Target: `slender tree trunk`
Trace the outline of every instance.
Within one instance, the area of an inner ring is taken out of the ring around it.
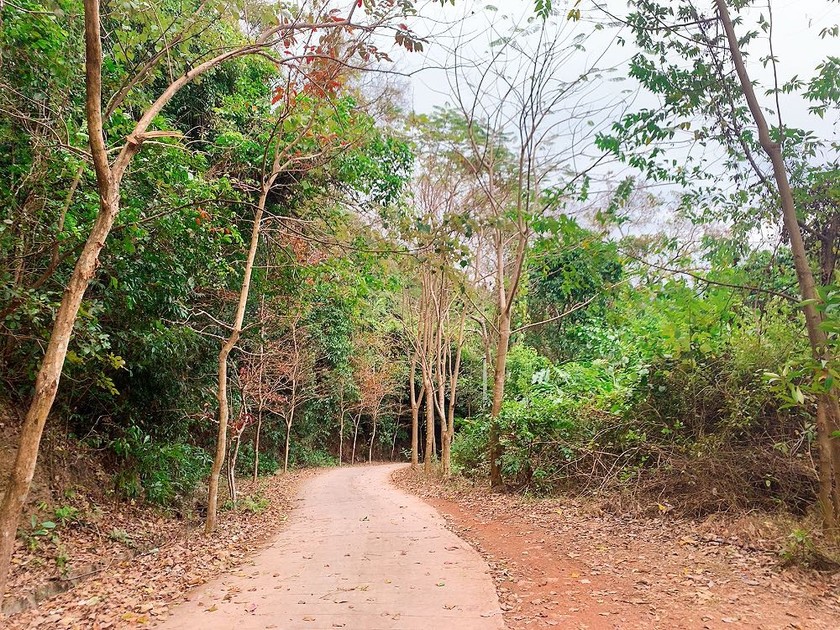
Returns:
[[[290,438],[292,423],[291,419],[286,421],[286,431],[284,451],[284,473],[288,473],[288,467],[290,447]]]
[[[502,453],[500,442],[498,418],[500,414],[504,396],[506,369],[506,362],[511,328],[510,315],[506,310],[502,310],[499,317],[499,333],[495,364],[489,436],[489,449],[491,487],[501,487],[503,483],[500,466],[500,460]]]
[[[260,439],[262,420],[262,408],[258,412],[254,441],[254,454],[253,477],[253,481],[256,482],[258,478],[259,468],[259,455]]]
[[[451,369],[450,380],[450,391],[445,446],[443,457],[444,463],[444,476],[451,476],[451,446],[454,439],[454,423],[455,407],[457,399],[457,390],[459,378],[464,338],[464,331],[466,320],[466,307],[464,307],[459,324],[458,336],[456,340],[456,350],[454,362]]]
[[[423,397],[423,391],[422,387],[418,396],[416,385],[417,350],[412,354],[410,373],[410,400],[412,417],[411,426],[411,469],[417,469],[419,461],[419,413],[421,401]]]
[[[251,279],[261,232],[261,224],[268,193],[276,177],[276,172],[264,183],[255,214],[250,241],[234,323],[230,335],[223,345],[218,357],[218,388],[217,397],[219,405],[219,423],[215,455],[209,482],[208,510],[205,525],[205,533],[210,534],[214,531],[217,521],[217,511],[219,478],[224,461],[227,441],[227,430],[229,415],[227,393],[227,366],[228,358],[240,337],[250,290]]]
[[[229,407],[227,393],[227,359],[238,338],[238,334],[232,334],[223,346],[218,356],[217,393],[217,398],[219,409],[219,427],[217,431],[217,440],[215,454],[210,476],[208,494],[208,511],[205,524],[205,533],[210,534],[214,531],[217,520],[217,510],[219,479],[225,459],[227,436],[227,429],[229,417]]]
[[[368,463],[372,463],[372,454],[376,435],[377,427],[377,420],[378,412],[374,411],[372,418],[372,433],[369,444],[369,450]]]
[[[242,434],[238,433],[235,439],[235,446],[229,459],[228,465],[229,487],[231,501],[235,507],[238,502],[238,493],[236,483],[236,466],[241,443],[241,438]]]
[[[343,461],[344,430],[344,420],[345,416],[344,401],[344,394],[342,390],[340,402],[339,427],[339,450],[338,465],[342,467]]]
[[[736,33],[725,0],[715,0],[741,87],[758,130],[759,142],[771,161],[781,205],[784,224],[788,233],[801,295],[804,303],[802,307],[814,359],[820,362],[832,359],[825,332],[821,329],[822,317],[815,305],[818,298],[814,278],[798,223],[795,204],[780,144],[771,137],[770,130],[745,65]],[[833,536],[840,536],[840,441],[836,433],[840,425],[840,407],[835,387],[819,396],[816,424],[820,463],[819,467],[820,499],[824,530]]]
[[[447,423],[447,415],[443,414],[440,419],[441,441],[440,457],[441,467],[441,474],[445,477],[449,476],[450,446],[450,441]]]
[[[428,476],[432,471],[432,458],[435,451],[434,441],[435,442],[434,388],[428,380],[425,384],[426,396],[426,435],[424,457],[424,471]]]
[[[98,214],[69,280],[56,316],[48,345],[36,378],[33,396],[22,426],[18,448],[0,508],[0,599],[5,591],[18,524],[34,475],[40,443],[46,421],[55,399],[74,324],[85,292],[95,272],[99,256],[119,210],[119,185],[114,179],[108,164],[102,128],[101,103],[101,79],[102,57],[99,6],[99,0],[85,0],[86,88],[86,110],[90,143],[95,166],[100,202]]]
[[[263,417],[263,412],[265,404],[264,388],[264,370],[265,366],[264,349],[264,344],[260,344],[259,360],[258,381],[257,420],[253,445],[254,451],[253,482],[256,483],[259,472],[259,453],[261,428]],[[263,319],[264,315],[264,299],[261,297],[260,306],[260,318]]]
[[[446,475],[445,469],[448,446],[447,441],[448,437],[447,420],[445,405],[446,375],[447,371],[446,364],[448,355],[445,328],[448,312],[448,308],[444,274],[440,273],[441,279],[437,294],[433,294],[436,322],[434,341],[435,354],[434,358],[435,378],[437,385],[435,396],[435,406],[439,421],[440,431],[440,452],[441,472]]]
[[[362,412],[360,409],[358,416],[354,422],[354,432],[352,445],[351,464],[355,464],[355,458],[357,443],[358,432],[361,420]]]
[[[487,407],[488,399],[488,365],[489,361],[486,352],[482,359],[482,403],[485,408]]]

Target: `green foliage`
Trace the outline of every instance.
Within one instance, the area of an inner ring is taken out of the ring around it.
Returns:
[[[290,452],[290,466],[297,468],[312,468],[333,466],[337,464],[337,458],[327,451],[306,445],[293,442]]]
[[[377,238],[348,208],[385,215],[400,202],[413,169],[413,152],[405,140],[381,128],[361,103],[366,96],[350,85],[339,85],[335,93],[301,89],[288,103],[271,101],[292,67],[251,56],[230,60],[182,87],[155,119],[150,129],[176,133],[144,143],[122,182],[121,207],[76,322],[55,407],[71,433],[111,452],[117,489],[121,495],[167,505],[184,499],[208,471],[208,453],[214,446],[218,339],[227,333],[241,279],[246,235],[251,230],[265,158],[276,147],[288,163],[266,200],[266,237],[261,241],[244,331],[231,358],[231,376],[238,375],[254,350],[283,336],[287,304],[300,304],[317,361],[317,386],[327,389],[337,375],[349,375],[353,335],[367,324],[368,302],[389,303],[381,297],[393,271],[368,249]],[[0,5],[0,254],[7,264],[0,266],[0,366],[4,398],[27,401],[68,277],[99,208],[95,173],[80,155],[88,149],[84,103],[84,48],[82,6],[76,1],[25,2]],[[132,3],[110,6],[103,16],[104,73],[105,135],[111,150],[173,78],[207,58],[245,42],[238,12],[177,1],[140,9]],[[292,459],[296,466],[331,463],[337,399],[327,396],[303,403],[293,433]],[[285,430],[281,412],[265,412],[259,474],[274,473]],[[134,82],[134,73],[160,50],[161,32],[168,33],[165,63],[152,63]],[[254,460],[253,447],[245,443],[238,469],[250,475]],[[270,323],[259,309],[262,301],[278,311]],[[334,242],[355,244],[351,254],[332,247]],[[236,406],[248,402],[241,392],[230,393]],[[390,310],[381,308],[374,317],[389,319]],[[59,521],[75,518],[64,510]]]
[[[56,523],[48,520],[41,521],[34,513],[30,518],[29,530],[25,534],[25,540],[30,551],[36,550],[43,539],[53,543],[57,543],[59,539],[58,535],[55,531],[56,527]]]
[[[270,507],[270,500],[267,498],[258,494],[253,495],[247,495],[241,498],[240,503],[241,509],[252,514],[260,514]]]
[[[701,255],[711,265],[707,277],[714,282],[768,288],[770,293],[742,291],[718,284],[694,282],[691,277],[655,274],[648,268],[625,264],[623,272],[645,280],[615,287],[610,293],[610,309],[550,333],[564,353],[556,360],[523,341],[544,341],[549,331],[529,332],[512,346],[508,356],[505,398],[498,422],[503,453],[500,464],[507,485],[541,492],[561,488],[619,487],[630,480],[649,479],[656,488],[674,488],[678,480],[668,481],[670,461],[706,462],[713,468],[739,450],[761,452],[753,468],[744,468],[743,475],[755,480],[750,490],[738,495],[747,505],[773,506],[783,503],[795,511],[813,497],[813,476],[808,477],[806,454],[814,435],[813,426],[809,352],[796,303],[776,296],[790,280],[789,273],[762,252],[745,254],[732,248],[730,241],[708,239]],[[486,474],[486,448],[489,423],[483,415],[460,423],[452,451],[458,469],[467,474]],[[785,364],[786,386],[805,393],[806,401],[786,403],[791,394],[764,375]],[[694,485],[694,514],[723,503]],[[597,261],[604,249],[593,245],[590,256]],[[475,368],[467,362],[467,383]],[[585,270],[591,262],[582,260],[576,264]],[[606,261],[616,261],[615,253],[608,253]]]
[[[534,229],[543,230],[543,235],[530,250],[530,285],[526,300],[529,322],[536,325],[528,335],[529,343],[551,357],[556,358],[576,356],[582,348],[575,332],[589,322],[603,318],[612,295],[623,274],[623,265],[619,257],[616,243],[604,240],[600,235],[582,228],[573,220],[567,217],[556,218],[551,217],[538,222]]]
[[[175,132],[144,143],[121,185],[121,208],[76,321],[56,405],[70,432],[109,451],[119,495],[165,505],[184,500],[207,473],[215,436],[218,341],[228,334],[266,161],[276,148],[287,164],[270,190],[244,329],[230,358],[232,418],[261,417],[259,475],[277,471],[285,439],[290,385],[281,372],[290,361],[275,356],[269,403],[254,394],[252,364],[263,348],[285,349],[290,317],[301,313],[311,390],[296,409],[291,434],[291,464],[297,467],[334,465],[340,412],[362,418],[359,445],[371,440],[371,383],[386,370],[399,385],[406,381],[407,330],[418,324],[400,302],[417,289],[416,267],[405,259],[438,260],[469,311],[452,455],[463,474],[486,475],[489,422],[482,390],[483,343],[474,330],[492,315],[492,257],[485,252],[472,284],[473,251],[502,223],[513,232],[522,228],[510,212],[483,213],[485,188],[464,186],[463,173],[483,174],[490,154],[501,176],[491,183],[548,210],[526,220],[531,233],[508,359],[505,397],[498,422],[503,450],[501,469],[509,485],[543,492],[567,485],[606,486],[713,459],[719,453],[770,453],[755,463],[756,494],[776,503],[788,500],[779,487],[808,462],[815,396],[836,384],[840,371],[833,361],[811,361],[796,304],[787,298],[796,282],[787,247],[753,247],[755,230],[777,215],[777,202],[755,170],[767,169],[736,79],[716,57],[725,42],[690,2],[631,1],[628,19],[637,47],[628,74],[661,103],[655,109],[628,110],[595,144],[649,178],[685,186],[680,210],[689,220],[728,229],[726,238],[705,237],[690,251],[678,237],[617,237],[634,199],[637,172],[627,175],[597,204],[589,177],[553,166],[543,174],[539,193],[514,185],[517,156],[508,146],[517,129],[497,133],[450,107],[413,117],[406,138],[367,112],[368,95],[348,84],[331,91],[297,89],[294,99],[276,98],[293,75],[294,59],[278,65],[262,56],[233,59],[184,86],[155,118],[152,130]],[[0,307],[2,395],[16,403],[27,401],[74,261],[99,210],[96,176],[84,156],[88,143],[83,94],[84,41],[79,0],[20,1],[0,4]],[[236,11],[174,0],[142,9],[133,3],[110,5],[103,18],[104,72],[105,134],[112,150],[174,76],[244,42],[247,32]],[[786,125],[770,131],[782,146],[811,261],[822,280],[819,304],[834,355],[840,354],[840,296],[833,263],[839,203],[837,144]],[[827,57],[810,78],[789,80],[777,92],[802,96],[814,117],[832,116],[838,106],[838,58]],[[398,450],[409,438],[394,408],[407,409],[405,388],[394,386],[378,409],[380,451],[388,451],[396,429]],[[431,187],[455,193],[445,212],[420,214],[408,189],[419,163]],[[58,505],[46,520],[33,519],[26,540],[35,545],[81,517],[75,506]],[[255,460],[250,426],[242,435],[237,471],[250,476]],[[572,198],[595,206],[591,226],[561,214]],[[133,82],[134,72],[160,50],[163,32],[168,33],[166,57]],[[742,37],[747,49],[770,27],[763,16]],[[557,15],[558,4],[537,0],[533,9],[545,21]],[[263,496],[243,498],[243,508],[256,513],[268,507]],[[706,149],[675,157],[671,148],[687,141]],[[405,46],[422,50],[422,43],[401,32]],[[564,17],[582,20],[578,1]],[[128,534],[114,529],[112,539],[131,544]],[[254,20],[278,19],[268,8]],[[797,537],[792,554],[808,545]],[[791,470],[772,468],[782,458]]]
[[[476,477],[483,478],[489,476],[489,467],[487,447],[490,423],[487,416],[481,415],[464,420],[457,427],[455,438],[452,444],[452,463],[454,471],[469,477]]]
[[[259,457],[258,472],[258,476],[267,476],[272,475],[278,471],[282,465],[282,461],[278,461],[276,454],[273,451],[261,449]],[[237,461],[237,473],[242,476],[249,476],[253,474],[254,460],[254,453],[253,444],[247,443],[242,445]]]
[[[137,498],[141,496],[154,503],[167,504],[186,498],[198,483],[209,472],[210,456],[205,450],[188,444],[175,442],[156,442],[138,427],[132,426],[126,430],[124,436],[114,441],[111,447],[121,460],[121,470],[116,479],[117,491],[130,498]]]
[[[68,505],[61,505],[63,506],[56,507],[54,511],[54,517],[57,522],[64,526],[79,520],[80,512],[78,508]]]

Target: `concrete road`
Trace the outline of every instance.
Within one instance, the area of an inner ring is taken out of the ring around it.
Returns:
[[[276,540],[244,566],[200,588],[159,627],[169,630],[331,629],[366,630],[501,630],[505,626],[488,566],[474,549],[446,528],[442,517],[424,502],[395,488],[389,480],[397,465],[333,468],[305,481],[295,509]]]

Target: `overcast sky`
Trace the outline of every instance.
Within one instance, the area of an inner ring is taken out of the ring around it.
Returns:
[[[521,23],[533,13],[534,0],[456,0],[454,6],[448,3],[442,8],[439,3],[426,0],[419,10],[420,17],[413,26],[420,32],[429,34],[430,42],[423,54],[398,54],[398,66],[406,70],[417,72],[410,80],[412,102],[416,111],[427,111],[452,99],[448,86],[447,72],[434,69],[452,63],[450,51],[459,39],[474,41],[475,52],[479,55],[489,42],[488,31],[493,28],[503,30],[506,24]],[[820,38],[819,31],[827,25],[840,23],[840,2],[828,0],[773,0],[772,5],[774,21],[773,43],[779,60],[780,82],[795,75],[810,77],[818,63],[828,55],[840,56],[840,39]],[[623,35],[629,42],[625,47],[616,46],[608,59],[617,66],[635,52],[629,28],[619,29],[605,29],[600,38],[590,46],[594,49],[610,41],[615,34]],[[605,23],[608,19],[588,0],[584,0],[578,5],[584,18],[580,26],[581,32],[591,28],[590,19]],[[629,10],[626,2],[619,0],[606,0],[598,3],[617,16],[625,16]],[[769,51],[765,38],[751,46],[754,61]],[[573,0],[555,0],[554,4],[561,16],[565,14]],[[748,16],[756,18],[759,13],[766,13],[766,2],[758,2]],[[749,68],[757,79],[767,76],[757,61]],[[712,5],[711,0],[701,0],[697,6]],[[738,26],[740,32],[745,32],[747,26]],[[510,16],[505,21],[501,16]],[[494,6],[497,10],[487,10]]]
[[[452,50],[458,45],[465,56],[480,60],[488,58],[489,43],[503,33],[509,33],[513,24],[524,25],[533,15],[534,0],[456,0],[454,5],[428,1],[418,7],[420,16],[411,25],[418,33],[429,33],[429,42],[423,54],[395,51],[396,68],[413,74],[405,80],[407,106],[421,113],[455,101],[452,88],[454,75]],[[820,29],[840,22],[840,2],[825,0],[777,0],[772,3],[774,49],[778,60],[779,82],[783,83],[795,75],[806,80],[813,76],[817,65],[829,55],[840,56],[840,39],[819,37]],[[560,16],[555,19],[561,29],[572,28],[587,35],[586,48],[570,65],[569,72],[571,76],[590,66],[597,57],[599,68],[614,66],[620,76],[626,75],[627,62],[636,51],[629,28],[618,26],[594,6],[592,0],[583,0],[579,5],[583,19],[574,25],[564,18],[574,0],[555,0],[554,5]],[[785,124],[810,130],[830,142],[838,140],[840,112],[831,112],[824,121],[808,113],[808,104],[797,97],[783,97],[782,106]],[[605,73],[592,98],[613,98],[620,94],[629,110],[657,107],[657,100],[631,80],[615,83]],[[771,68],[764,68],[758,60],[769,52],[767,36],[751,43],[748,64],[753,79],[767,86],[772,84]],[[739,34],[755,28],[759,13],[767,14],[767,2],[757,2],[756,7],[744,15],[745,23],[737,26]],[[616,16],[625,17],[629,10],[627,3],[620,0],[604,0],[598,3]],[[600,173],[607,178],[617,178],[629,172],[625,167],[615,164],[607,167],[614,170]],[[607,109],[595,127],[604,128],[618,117],[615,111]],[[774,102],[760,90],[759,94],[765,106],[770,107]],[[697,6],[711,10],[712,0],[698,0]],[[593,34],[595,22],[612,25]],[[628,42],[623,47],[615,44],[616,37],[622,37]],[[668,155],[680,155],[678,150]]]

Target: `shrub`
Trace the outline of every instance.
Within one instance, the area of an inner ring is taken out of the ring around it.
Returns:
[[[290,468],[303,468],[333,466],[337,464],[337,459],[326,450],[315,448],[305,444],[297,444],[293,442],[290,446],[290,459],[289,464]]]
[[[240,449],[236,467],[238,475],[249,476],[253,474],[254,456],[253,443],[247,443],[242,445]],[[272,475],[278,471],[282,464],[278,460],[274,452],[270,451],[264,451],[261,449],[259,456],[258,475],[263,476],[267,476]]]
[[[181,442],[167,443],[154,441],[138,427],[132,426],[126,431],[125,435],[112,443],[112,448],[121,460],[121,469],[116,478],[117,491],[130,498],[136,498],[142,495],[150,502],[165,505],[171,504],[187,497],[195,487],[208,473],[211,460],[209,456],[203,449]]]
[[[486,414],[461,421],[456,431],[451,448],[451,452],[453,471],[466,476],[489,476],[489,466],[487,449],[489,428],[489,420]]]

